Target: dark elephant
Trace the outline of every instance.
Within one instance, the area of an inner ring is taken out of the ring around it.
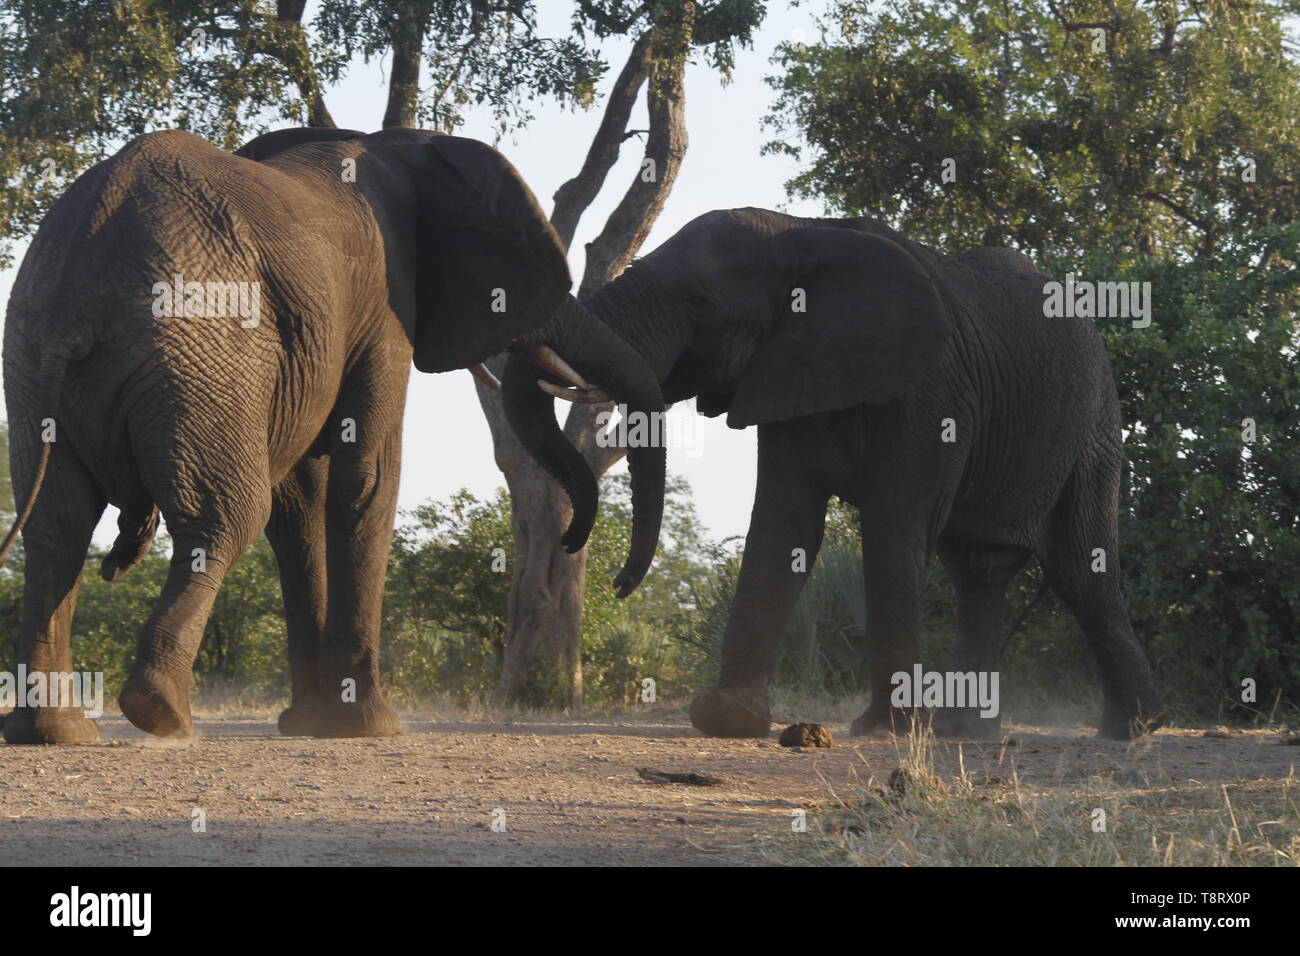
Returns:
[[[107,501],[121,508],[120,532],[101,569],[113,581],[145,555],[162,513],[175,545],[164,591],[139,635],[138,654],[119,699],[123,713],[137,726],[160,736],[187,736],[191,727],[188,690],[193,662],[222,576],[263,529],[278,558],[287,621],[293,697],[279,722],[282,733],[376,737],[400,732],[399,720],[378,686],[380,613],[399,475],[401,434],[408,370],[439,371],[470,367],[539,325],[564,301],[570,282],[564,249],[520,175],[495,149],[473,140],[409,129],[367,134],[344,130],[294,129],[260,136],[233,155],[183,131],[146,134],[80,176],[45,218],[25,258],[9,301],[3,355],[14,492],[24,507],[4,551],[21,529],[27,559],[20,658],[30,671],[71,671],[70,628],[84,554]],[[87,743],[98,731],[77,709],[20,706],[3,724],[9,743]]]
[[[1032,555],[1040,561],[1051,585],[1077,618],[1098,661],[1105,699],[1100,732],[1121,739],[1158,725],[1160,706],[1146,659],[1133,634],[1119,588],[1117,504],[1122,462],[1119,406],[1104,346],[1090,319],[1044,317],[1044,280],[1018,252],[990,249],[947,258],[871,219],[799,219],[764,210],[741,209],[706,213],[535,337],[562,352],[583,378],[617,400],[624,398],[608,380],[612,359],[591,330],[602,323],[615,331],[662,386],[652,405],[694,398],[704,415],[726,414],[730,427],[759,426],[757,490],[738,586],[724,638],[719,686],[696,697],[690,710],[694,726],[714,736],[761,736],[769,733],[768,685],[780,636],[806,579],[796,560],[801,548],[810,568],[820,543],[828,498],[836,495],[861,509],[872,697],[854,732],[910,722],[918,710],[891,706],[891,676],[919,664],[923,588],[928,562],[936,551],[956,584],[959,619],[955,666],[960,672],[992,672],[998,667],[1005,587]],[[580,546],[594,516],[594,488],[555,424],[549,393],[591,402],[607,395],[561,388],[516,354],[502,376],[506,408],[522,441],[573,497],[575,518],[566,543]],[[629,458],[637,506],[629,563],[616,582],[624,594],[636,586],[654,556],[662,505],[664,450],[645,447]],[[1000,721],[964,707],[937,715],[938,730],[955,735],[997,734]],[[1096,572],[1096,548],[1104,552],[1105,571]]]

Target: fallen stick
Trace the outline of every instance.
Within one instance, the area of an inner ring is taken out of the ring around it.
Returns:
[[[695,772],[679,773],[661,771],[648,768],[637,768],[638,775],[650,782],[658,784],[667,784],[678,783],[696,786],[715,786],[725,783],[721,778]]]

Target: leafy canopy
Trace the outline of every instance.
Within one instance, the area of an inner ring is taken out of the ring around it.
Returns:
[[[793,196],[822,199],[836,213],[881,215],[913,239],[937,246],[1013,245],[1034,256],[1052,250],[1074,254],[1114,241],[1143,252],[1203,255],[1266,225],[1294,222],[1300,203],[1300,85],[1284,18],[1300,11],[1295,0],[1207,0],[1203,2],[976,0],[873,4],[835,0],[821,23],[825,39],[816,45],[783,44],[776,58],[783,72],[768,78],[778,97],[766,124],[776,137],[765,148],[804,160],[808,167],[788,184]],[[956,178],[944,181],[945,162]]]

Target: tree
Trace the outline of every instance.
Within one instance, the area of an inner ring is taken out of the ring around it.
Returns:
[[[747,42],[762,16],[762,4],[741,0],[714,3],[615,3],[603,12],[592,2],[578,4],[598,36],[631,35],[637,39],[606,103],[603,118],[579,173],[557,190],[551,219],[562,241],[570,244],[581,216],[600,191],[624,141],[635,133],[627,128],[639,90],[645,86],[649,121],[643,158],[631,184],[596,238],[586,245],[586,267],[579,286],[580,298],[618,276],[633,258],[662,210],[686,151],[684,68],[693,49],[706,48],[714,66],[728,76],[732,63],[732,42]],[[514,567],[505,658],[497,691],[498,702],[517,700],[538,668],[554,673],[552,705],[572,706],[582,698],[581,634],[588,553],[568,555],[557,545],[572,513],[566,495],[526,452],[506,422],[498,396],[480,383],[477,390],[492,432],[496,460],[508,482],[513,504]],[[599,477],[626,454],[623,448],[597,442],[597,416],[611,408],[608,404],[571,407],[563,431]],[[505,362],[499,359],[491,367],[498,373]]]
[[[77,174],[131,137],[155,128],[182,127],[230,150],[277,119],[298,125],[335,126],[324,100],[328,86],[342,77],[355,56],[367,61],[391,53],[394,60],[383,127],[413,125],[418,121],[449,132],[462,123],[467,105],[487,105],[505,129],[529,120],[526,98],[539,93],[567,105],[589,105],[604,62],[582,43],[580,34],[556,41],[538,36],[533,3],[520,0],[384,0],[369,3],[323,0],[312,24],[304,24],[305,0],[56,0],[40,3],[5,0],[0,5],[0,170],[5,181],[0,203],[4,237],[30,234],[52,201]],[[418,82],[426,50],[434,81],[422,94]]]
[[[590,107],[608,65],[588,41],[626,35],[635,41],[607,101],[602,121],[579,173],[556,194],[554,224],[567,245],[627,139],[645,134],[645,161],[618,206],[590,245],[580,294],[618,275],[636,253],[663,206],[686,150],[683,79],[687,58],[701,54],[725,76],[731,68],[734,43],[747,43],[764,10],[759,0],[576,0],[569,37],[540,37],[533,0],[322,0],[310,24],[304,22],[306,0],[56,0],[46,3],[0,0],[0,223],[7,238],[30,233],[64,185],[127,138],[161,126],[186,128],[230,149],[277,119],[333,127],[326,95],[355,59],[392,58],[383,127],[423,125],[450,132],[462,125],[469,105],[487,106],[503,132],[530,121],[529,102],[544,96],[570,107]],[[562,673],[553,702],[570,705],[581,697],[580,643],[586,556],[565,556],[557,544],[567,520],[568,500],[518,447],[493,394],[480,395],[515,508],[515,557],[506,663],[497,694],[509,701],[533,666]],[[574,412],[565,426],[601,475],[622,451],[596,447],[593,408]],[[649,130],[627,129],[641,87],[647,88]]]
[[[1151,328],[1139,335],[1120,320],[1103,324],[1130,433],[1125,449],[1129,464],[1121,514],[1125,592],[1137,632],[1148,637],[1157,677],[1178,690],[1176,705],[1202,718],[1266,716],[1279,700],[1300,701],[1300,517],[1300,338],[1294,318],[1300,305],[1300,224],[1254,232],[1191,264],[1135,254],[1100,260],[1092,269],[1151,283],[1153,300],[1163,304]],[[1248,678],[1256,684],[1253,699],[1244,699],[1242,681]]]
[[[788,184],[793,195],[823,198],[835,212],[881,214],[912,238],[936,245],[1013,245],[1033,255],[1051,251],[1073,255],[1115,240],[1144,253],[1204,255],[1265,225],[1294,221],[1300,208],[1300,91],[1282,20],[1300,9],[1292,0],[1265,0],[1156,3],[1140,1],[938,0],[873,9],[850,1],[832,3],[824,43],[808,46],[784,44],[778,57],[784,72],[768,79],[779,94],[767,124],[778,136],[767,150],[810,159],[806,170]]]

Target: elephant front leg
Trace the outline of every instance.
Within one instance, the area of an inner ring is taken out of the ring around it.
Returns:
[[[723,640],[718,686],[695,697],[689,710],[693,726],[714,737],[766,737],[771,727],[767,688],[774,670],[779,640],[813,565],[821,543],[828,497],[815,490],[793,455],[782,456],[760,430],[758,485],[736,592]]]
[[[326,519],[329,460],[327,456],[306,457],[276,489],[266,533],[276,555],[285,610],[292,695],[292,704],[279,715],[278,730],[286,736],[311,736],[316,730],[320,705],[320,651],[326,624],[328,597],[326,545]]]
[[[326,513],[328,606],[320,656],[320,709],[314,733],[322,737],[392,736],[401,733],[400,719],[384,698],[380,687],[379,658],[382,603],[395,512],[400,465],[401,403],[405,394],[406,370],[391,370],[391,381],[385,382],[364,375],[351,397],[344,395],[329,426],[333,430]],[[389,405],[377,402],[376,396],[390,396]]]

